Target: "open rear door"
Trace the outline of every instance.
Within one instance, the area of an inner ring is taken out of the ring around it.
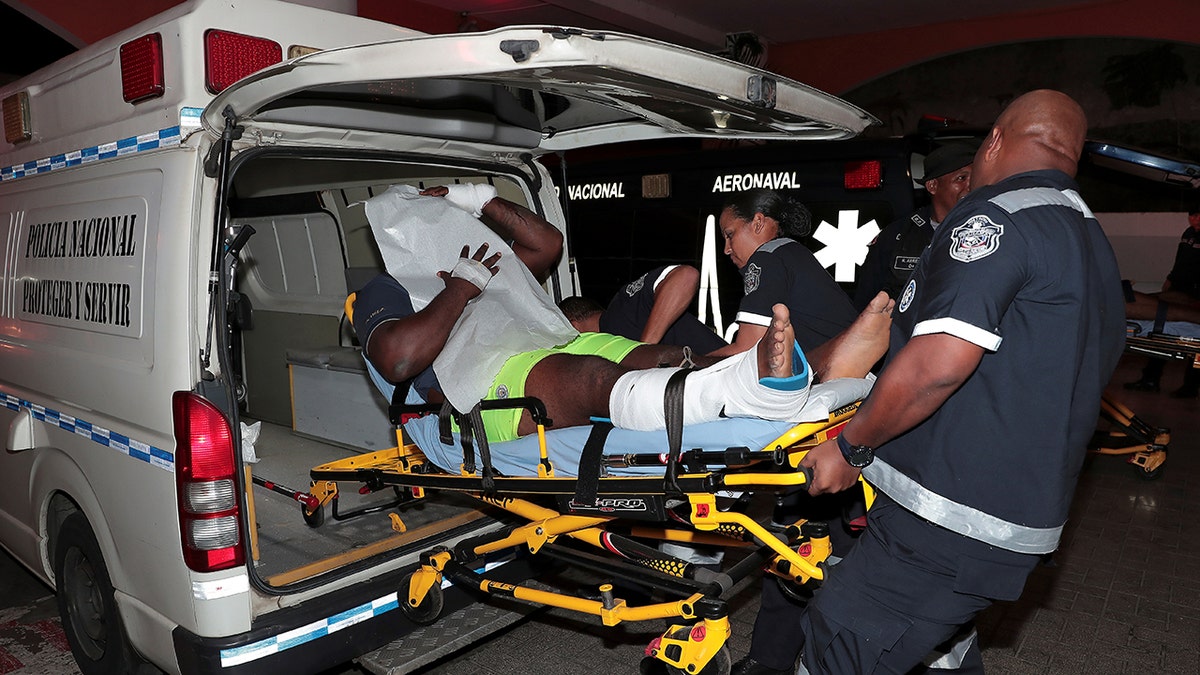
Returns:
[[[318,52],[263,70],[240,81],[216,96],[204,113],[204,127],[217,134],[224,126],[223,112],[230,109],[240,125],[282,138],[349,142],[382,148],[421,147],[460,142],[523,151],[557,151],[607,143],[682,135],[732,139],[838,139],[851,137],[878,121],[861,109],[798,82],[716,56],[629,35],[558,28],[509,28],[483,33],[418,37]]]

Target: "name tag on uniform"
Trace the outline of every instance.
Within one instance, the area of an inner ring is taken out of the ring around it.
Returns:
[[[917,265],[919,257],[905,256],[896,256],[894,259],[893,269],[897,271],[904,271],[911,272]]]

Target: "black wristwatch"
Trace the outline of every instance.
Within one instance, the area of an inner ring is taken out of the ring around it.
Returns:
[[[839,434],[836,439],[840,451],[847,463],[851,466],[857,468],[864,468],[868,466],[873,462],[875,454],[874,450],[871,446],[863,445],[853,445],[845,438],[843,434]]]

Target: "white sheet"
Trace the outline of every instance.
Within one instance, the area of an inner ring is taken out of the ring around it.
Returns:
[[[409,290],[415,310],[422,310],[445,286],[436,273],[453,268],[465,244],[473,253],[482,242],[489,244],[489,254],[501,251],[500,270],[479,297],[469,303],[432,367],[447,398],[458,410],[468,410],[485,395],[505,360],[516,353],[565,344],[579,335],[507,244],[477,219],[439,197],[422,197],[412,186],[394,186],[366,202],[366,213],[389,273]]]

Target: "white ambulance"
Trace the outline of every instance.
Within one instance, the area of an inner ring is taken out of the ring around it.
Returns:
[[[0,545],[57,591],[64,628],[83,673],[120,673],[153,667],[172,673],[312,673],[355,658],[415,628],[397,608],[396,584],[422,551],[504,524],[464,503],[429,498],[413,509],[399,492],[344,495],[331,516],[305,511],[285,486],[308,487],[308,469],[333,459],[394,444],[394,435],[342,314],[344,297],[383,266],[359,202],[389,185],[486,182],[562,227],[563,215],[538,154],[594,144],[683,134],[727,139],[851,137],[874,121],[861,110],[792,81],[717,57],[631,36],[557,28],[506,29],[485,33],[432,36],[362,19],[269,0],[199,0],[183,4],[2,88],[4,135],[0,148],[0,393],[6,445],[0,456]],[[556,295],[571,284],[565,255],[548,290]],[[382,512],[402,502],[403,532]]]

